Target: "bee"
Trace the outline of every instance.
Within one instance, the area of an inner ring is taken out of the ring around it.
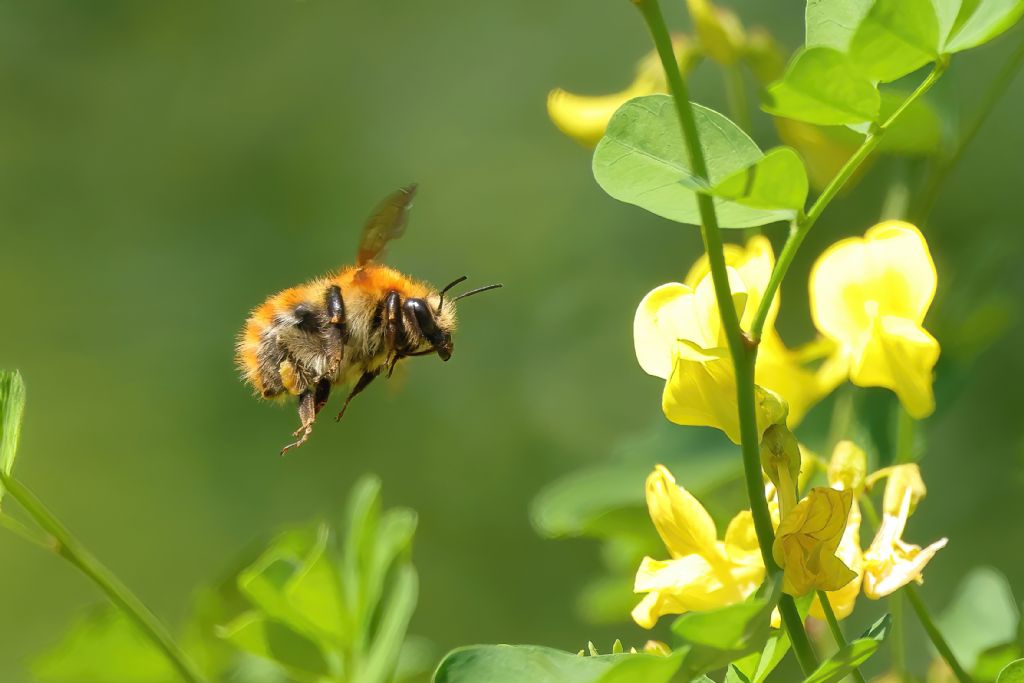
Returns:
[[[415,183],[391,194],[377,206],[363,229],[355,264],[328,275],[274,294],[253,310],[239,336],[236,347],[236,361],[244,379],[262,399],[297,397],[300,426],[292,435],[297,439],[283,448],[282,454],[305,443],[334,385],[345,384],[351,387],[336,419],[340,420],[354,397],[366,389],[384,370],[389,378],[398,362],[407,357],[435,354],[447,362],[453,352],[452,333],[456,325],[455,301],[502,286],[496,283],[446,298],[448,291],[468,278],[461,276],[440,290],[375,261],[389,241],[403,235],[416,189]]]

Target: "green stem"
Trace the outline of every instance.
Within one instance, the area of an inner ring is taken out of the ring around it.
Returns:
[[[817,596],[832,635],[837,647],[841,649],[847,646],[847,642],[825,591],[817,590]],[[853,668],[851,675],[857,683],[867,683],[858,668]]]
[[[914,462],[914,443],[916,423],[900,402],[897,407],[896,451],[895,464],[902,464]]]
[[[914,584],[910,583],[902,588],[901,592],[906,595],[918,618],[935,647],[952,671],[960,683],[974,683],[973,679],[962,667],[934,622],[920,597]],[[860,499],[862,513],[876,532],[882,523],[870,497],[863,495]]]
[[[726,336],[736,375],[738,413],[746,486],[755,529],[766,570],[771,575],[780,571],[772,556],[774,532],[764,491],[759,451],[759,438],[756,421],[754,389],[754,374],[757,346],[743,333],[730,291],[722,240],[712,197],[698,192],[697,197],[701,221],[701,233],[707,255],[723,330]],[[665,71],[675,104],[693,173],[698,179],[708,181],[708,172],[687,87],[675,58],[670,37],[657,0],[634,0],[646,21]],[[779,604],[779,609],[801,668],[808,674],[817,668],[817,661],[792,596],[783,595]]]
[[[17,501],[39,526],[52,537],[53,543],[49,547],[91,579],[108,597],[118,607],[137,624],[141,630],[165,655],[174,667],[188,683],[204,683],[204,678],[172,639],[166,628],[144,604],[86,549],[82,546],[66,527],[53,516],[36,496],[21,483],[9,475],[0,471],[0,481],[8,494]]]
[[[726,94],[731,119],[745,132],[749,134],[753,128],[747,99],[746,86],[742,70],[739,63],[722,66],[725,83]]]
[[[1024,41],[1023,39],[993,82],[972,121],[960,138],[953,153],[937,163],[924,189],[919,193],[920,199],[913,214],[916,221],[923,222],[928,218],[937,200],[941,189],[951,171],[961,159],[965,150],[979,133],[988,117],[1013,80],[1024,61]]]
[[[907,597],[918,618],[935,647],[946,662],[960,683],[973,683],[971,676],[965,671],[956,658],[948,644],[937,627],[918,593],[915,585],[911,582],[901,590]]]
[[[807,212],[795,221],[771,275],[752,323],[750,333],[754,339],[760,339],[771,303],[795,256],[805,237],[824,211],[860,166],[877,147],[885,133],[906,109],[929,90],[937,81],[947,66],[945,62],[939,62],[921,84],[892,114],[886,121],[870,130],[860,146],[844,164],[820,194]]]
[[[892,617],[892,626],[889,638],[891,644],[892,662],[892,669],[903,683],[909,680],[906,659],[903,601],[898,593],[889,597],[890,613]]]

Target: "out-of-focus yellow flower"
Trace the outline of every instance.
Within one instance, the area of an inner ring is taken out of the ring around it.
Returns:
[[[608,122],[617,109],[631,99],[642,96],[668,92],[665,74],[656,51],[652,51],[639,62],[633,82],[623,90],[612,94],[593,96],[579,95],[557,88],[550,91],[547,101],[548,115],[559,130],[586,147],[594,147],[603,136]],[[699,62],[701,54],[698,48],[685,36],[674,36],[673,47],[681,69],[685,75]]]
[[[909,490],[911,496],[910,505],[908,514],[913,514],[920,500],[924,498],[927,493],[927,489],[923,481],[919,466],[914,463],[907,463],[883,468],[871,474],[867,481],[868,485],[872,486],[880,479],[887,478],[887,484],[884,492],[883,503],[883,512],[890,515],[897,515],[902,505],[904,497]]]
[[[735,377],[721,322],[707,260],[705,255],[695,263],[683,283],[666,284],[650,292],[639,305],[634,322],[634,341],[639,364],[648,373],[667,380],[663,396],[663,409],[667,417],[678,424],[720,427],[734,442],[739,443]],[[777,297],[770,308],[761,342],[755,376],[760,431],[785,418],[788,403],[788,423],[795,426],[810,407],[833,387],[823,385],[816,373],[803,366],[797,353],[788,349],[774,330],[774,321],[778,308]],[[774,264],[774,256],[768,239],[757,235],[744,246],[725,244],[725,254],[734,304],[744,327],[749,328],[766,287]]]
[[[909,514],[914,491],[906,486],[900,506],[895,514],[884,513],[881,525],[869,548],[864,552],[863,577],[863,591],[868,598],[877,599],[887,596],[912,581],[923,582],[921,572],[936,553],[947,544],[948,539],[943,538],[924,548],[904,542],[902,536]],[[891,478],[886,490],[892,484]]]
[[[853,611],[856,599],[861,590],[863,558],[860,541],[861,512],[856,497],[863,490],[867,463],[866,454],[851,441],[843,441],[836,445],[828,467],[828,476],[831,487],[840,491],[851,491],[853,498],[843,534],[835,555],[856,574],[848,583],[836,590],[827,592],[830,604],[837,618],[841,620],[849,616]],[[809,613],[816,618],[824,621],[825,615],[816,595]]]
[[[835,553],[844,534],[852,503],[852,492],[818,487],[811,490],[807,496],[782,518],[773,548],[773,555],[776,562],[784,571],[783,591],[794,596],[801,596],[815,589],[835,591],[849,583],[857,575]]]
[[[724,65],[734,64],[742,57],[746,39],[743,27],[737,15],[730,10],[714,6],[709,0],[687,0],[688,10],[702,46],[713,60]]]
[[[633,619],[643,628],[652,628],[661,615],[712,609],[740,602],[754,592],[763,579],[764,570],[750,512],[742,511],[730,522],[723,541],[718,540],[714,522],[703,506],[688,492],[678,485],[670,472],[659,464],[647,479],[646,496],[651,518],[672,559],[662,562],[645,556],[637,573],[634,592],[647,594],[632,612]]]
[[[647,373],[667,380],[662,397],[662,408],[667,418],[678,424],[717,427],[736,443],[740,441],[735,374],[717,305],[711,275],[705,275],[695,287],[678,283],[666,284],[650,292],[640,303],[634,321],[634,342],[639,364]],[[785,403],[771,392],[755,386],[759,435],[768,425],[786,419]],[[735,308],[742,312],[747,304],[748,292],[739,272],[730,266],[727,270]]]
[[[870,228],[864,237],[841,240],[826,250],[818,260],[811,273],[810,292],[812,317],[818,329],[840,347],[835,362],[847,368],[853,383],[862,386],[881,386],[895,391],[909,414],[916,418],[925,417],[935,409],[932,382],[933,369],[939,355],[939,343],[921,326],[935,292],[937,276],[925,239],[914,225],[900,221],[887,221]]]

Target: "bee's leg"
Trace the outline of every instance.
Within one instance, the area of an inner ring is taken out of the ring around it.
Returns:
[[[323,331],[327,352],[327,375],[332,377],[337,374],[345,354],[345,344],[348,340],[348,325],[345,321],[345,303],[341,296],[341,288],[336,285],[331,285],[327,290],[325,302],[327,306],[327,325]]]
[[[311,433],[316,416],[326,404],[331,390],[331,382],[329,378],[322,378],[316,384],[314,389],[303,392],[299,397],[298,408],[301,424],[300,428],[293,433],[299,440],[284,447],[281,452],[282,456],[288,450],[302,445],[308,438]]]
[[[385,349],[391,353],[395,352],[400,337],[404,338],[404,334],[400,295],[396,292],[392,291],[386,297],[384,303],[383,321],[385,336]]]
[[[365,389],[375,378],[379,372],[379,370],[371,372],[364,372],[354,386],[346,398],[341,409],[336,418],[336,422],[341,420],[351,400]]]

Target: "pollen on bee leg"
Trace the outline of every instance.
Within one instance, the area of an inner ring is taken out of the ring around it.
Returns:
[[[299,378],[294,366],[289,360],[283,360],[279,366],[279,375],[283,385],[288,392],[292,394],[298,394],[298,384]]]

